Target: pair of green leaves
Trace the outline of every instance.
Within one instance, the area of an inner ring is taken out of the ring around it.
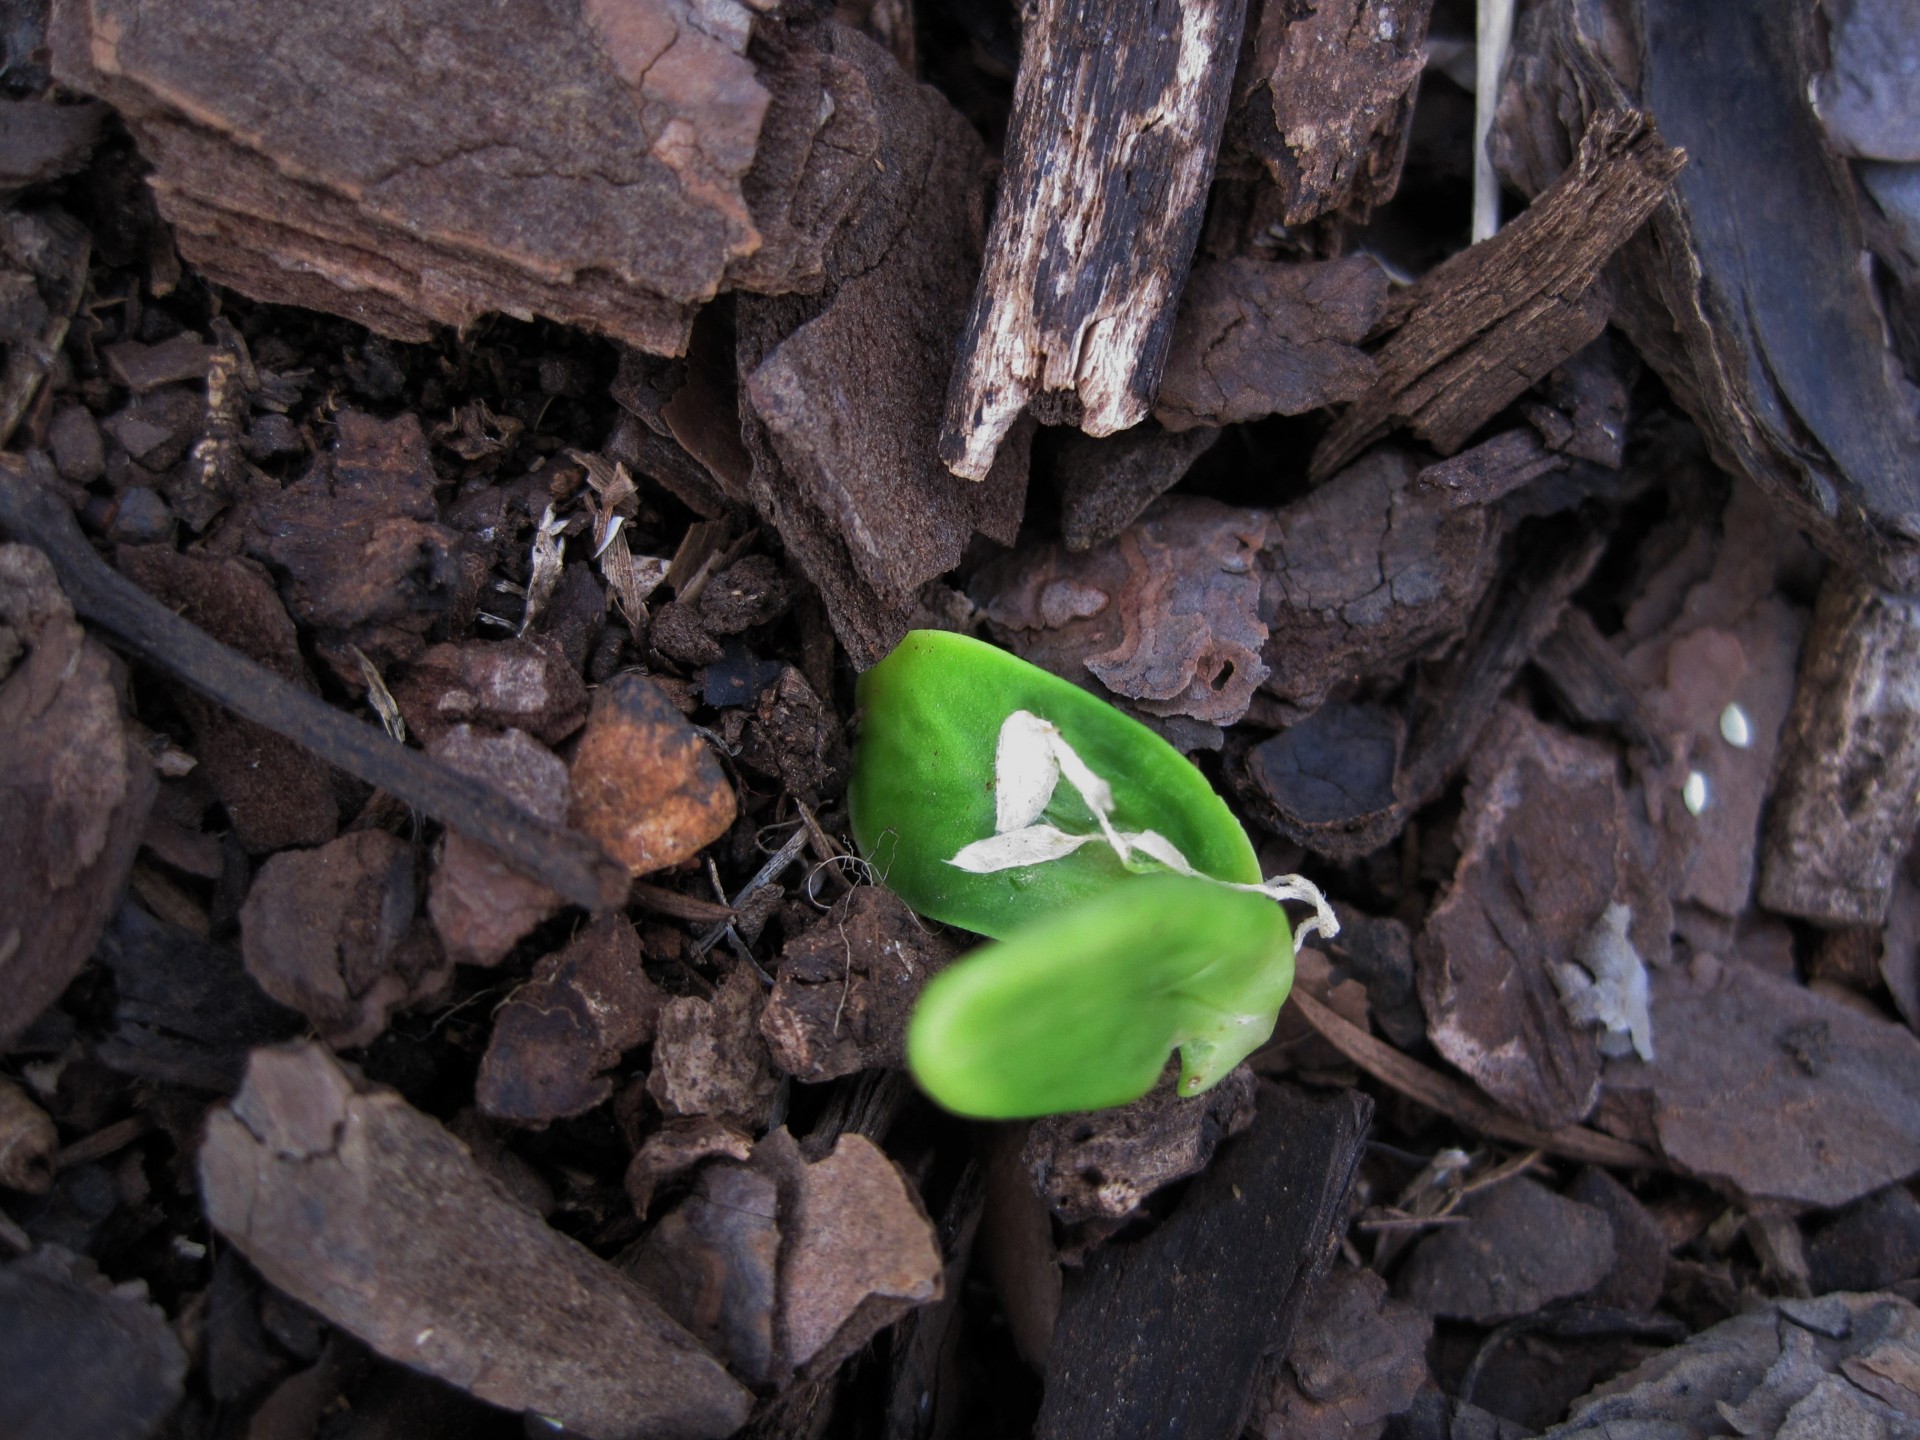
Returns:
[[[923,915],[994,938],[935,978],[924,992],[907,1034],[909,1063],[928,1094],[961,1114],[1006,1119],[1125,1104],[1150,1090],[1176,1047],[1182,1055],[1181,1093],[1199,1094],[1267,1038],[1292,981],[1293,937],[1241,826],[1191,763],[1145,727],[1079,688],[989,645],[956,634],[914,631],[858,684],[862,726],[849,797],[855,839],[884,881]]]

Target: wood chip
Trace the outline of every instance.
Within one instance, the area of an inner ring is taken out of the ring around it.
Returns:
[[[1064,436],[1055,460],[1055,470],[1061,481],[1061,536],[1068,550],[1078,552],[1115,537],[1142,514],[1149,504],[1178,483],[1201,455],[1220,437],[1217,428],[1199,425],[1174,434],[1149,424],[1101,440],[1078,435]]]
[[[580,676],[550,639],[508,639],[435,645],[412,661],[391,688],[411,732],[428,745],[452,726],[464,724],[518,729],[549,745],[557,744],[577,730],[586,717],[589,697]]]
[[[1257,1395],[1249,1428],[1265,1440],[1349,1440],[1374,1433],[1384,1420],[1409,1408],[1418,1389],[1429,1380],[1425,1353],[1434,1329],[1430,1318],[1412,1306],[1388,1296],[1386,1282],[1370,1270],[1337,1266],[1321,1285],[1302,1318],[1300,1328],[1285,1359],[1271,1362],[1272,1386]]]
[[[1408,1258],[1396,1284],[1403,1297],[1435,1317],[1487,1324],[1530,1313],[1553,1301],[1581,1294],[1602,1281],[1615,1261],[1610,1225],[1602,1212],[1556,1194],[1532,1179],[1518,1176],[1469,1196],[1455,1211],[1469,1223],[1440,1229],[1423,1238]]]
[[[754,1133],[764,1126],[777,1083],[758,1027],[765,1001],[752,967],[741,963],[731,972],[712,1000],[686,996],[668,1001],[660,1010],[648,1091],[667,1116],[710,1116]]]

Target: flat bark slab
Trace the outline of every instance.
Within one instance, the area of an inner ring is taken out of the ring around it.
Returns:
[[[551,1417],[592,1440],[621,1440],[636,1434],[719,1438],[744,1424],[751,1398],[701,1346],[628,1279],[575,1242],[551,1230],[483,1173],[461,1143],[388,1090],[358,1085],[322,1048],[304,1046],[256,1052],[240,1095],[209,1117],[198,1165],[209,1219],[269,1281],[386,1355],[504,1407]]]
[[[1198,239],[1233,76],[1217,59],[1238,47],[1246,0],[1138,4],[1130,0],[1040,0],[1026,19],[1003,175],[984,268],[948,394],[939,454],[957,476],[985,479],[1004,437],[1030,403],[1094,436],[1112,434],[1145,419],[1162,376],[1181,288]]]
[[[1373,1105],[1356,1091],[1325,1097],[1263,1084],[1252,1128],[1228,1144],[1159,1229],[1138,1244],[1108,1244],[1068,1279],[1048,1361],[1045,1399],[1034,1433],[1042,1440],[1178,1435],[1196,1440],[1233,1440],[1251,1412],[1256,1371],[1263,1356],[1285,1350],[1301,1312],[1344,1230],[1346,1203]]]

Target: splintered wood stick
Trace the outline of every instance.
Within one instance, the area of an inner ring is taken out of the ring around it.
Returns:
[[[382,730],[352,718],[207,635],[114,570],[93,550],[65,503],[34,481],[19,456],[0,455],[0,523],[14,540],[37,547],[48,556],[76,612],[152,664],[196,688],[236,714],[303,745],[331,765],[387,792],[496,852],[504,861],[590,911],[623,905],[631,880],[628,870],[582,833],[542,820],[489,786],[395,741]]]

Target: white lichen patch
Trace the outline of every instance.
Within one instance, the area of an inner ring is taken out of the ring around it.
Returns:
[[[1575,950],[1576,963],[1556,962],[1549,967],[1568,1014],[1577,1024],[1597,1024],[1603,1029],[1598,1043],[1602,1053],[1614,1058],[1634,1053],[1647,1062],[1654,1060],[1647,972],[1627,933],[1633,915],[1628,905],[1612,902]]]

